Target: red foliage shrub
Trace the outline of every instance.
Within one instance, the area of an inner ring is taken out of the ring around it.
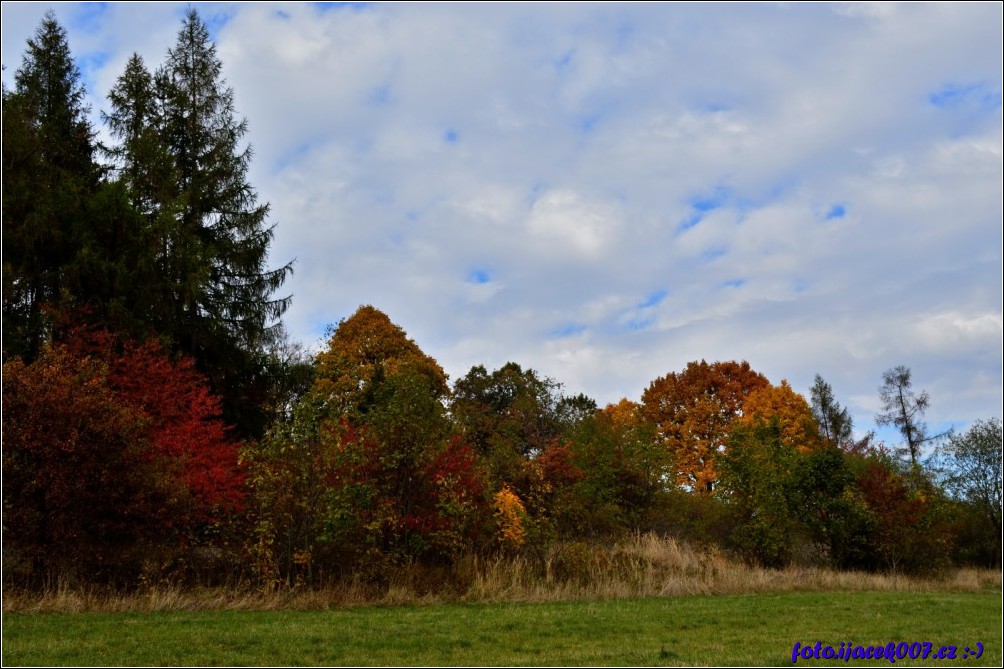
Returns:
[[[241,512],[244,507],[244,471],[238,464],[238,443],[231,436],[221,417],[220,399],[210,393],[207,380],[196,370],[194,360],[185,356],[172,361],[164,349],[156,340],[139,343],[124,341],[105,331],[88,331],[77,329],[62,344],[76,356],[97,358],[107,365],[107,379],[110,388],[121,403],[139,412],[145,419],[145,432],[151,456],[171,470],[192,500],[191,521],[197,523],[213,522],[219,514]]]

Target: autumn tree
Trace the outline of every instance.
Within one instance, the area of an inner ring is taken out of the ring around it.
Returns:
[[[853,422],[848,409],[840,405],[835,399],[832,388],[820,375],[816,374],[810,393],[813,416],[818,426],[820,434],[823,438],[838,446],[842,446],[850,442],[853,436]]]
[[[711,364],[702,361],[689,363],[682,373],[673,372],[652,382],[642,395],[643,415],[656,425],[658,439],[668,451],[676,467],[676,483],[700,494],[711,494],[718,476],[717,459],[727,446],[729,433],[742,413],[744,402],[754,390],[769,386],[767,379],[761,374],[751,369],[747,362],[716,362]]]
[[[525,463],[568,435],[569,431],[579,420],[595,411],[595,402],[582,395],[564,396],[560,384],[510,361],[490,374],[484,366],[477,365],[455,383],[450,405],[450,412],[457,430],[476,450],[488,470],[494,491],[506,484],[524,495],[527,491],[519,482],[526,474]]]
[[[384,378],[391,376],[408,366],[428,378],[431,392],[437,397],[445,397],[448,392],[447,377],[436,361],[424,353],[412,339],[384,313],[368,304],[360,307],[351,317],[342,320],[332,332],[327,348],[317,355],[314,386],[311,392],[323,401],[332,414],[356,416],[362,411],[365,397],[379,374]]]
[[[916,468],[903,473],[894,461],[880,457],[869,457],[857,476],[856,484],[868,509],[871,522],[868,529],[869,545],[872,552],[873,565],[894,571],[921,572],[944,567],[948,560],[950,537],[933,524],[937,521],[938,504],[937,491],[927,486],[918,485]]]
[[[331,444],[329,424],[322,430],[322,412],[317,404],[304,397],[295,403],[283,419],[275,421],[263,438],[245,444],[240,453],[241,462],[247,468],[250,493],[249,517],[253,528],[248,539],[248,549],[253,561],[252,565],[260,584],[268,589],[284,582],[293,584],[298,577],[312,583],[315,577],[315,564],[323,565],[326,561],[321,549],[325,511],[322,499],[327,489],[327,481],[334,469],[337,446]]]
[[[447,377],[442,368],[381,311],[365,305],[335,329],[327,350],[318,355],[315,386],[310,393],[320,399],[330,416],[339,416],[359,432],[353,443],[343,440],[343,453],[356,453],[353,463],[341,476],[343,512],[353,512],[365,530],[365,544],[385,555],[424,555],[431,551],[449,554],[472,541],[484,503],[482,478],[475,465],[474,456],[459,436],[454,434],[446,413]],[[369,510],[357,505],[360,495],[380,503]]]
[[[449,558],[477,542],[489,512],[483,476],[472,450],[454,433],[445,412],[446,375],[436,361],[424,353],[386,314],[366,305],[335,328],[326,350],[317,355],[314,385],[293,407],[291,421],[278,423],[262,443],[245,449],[259,505],[255,549],[262,572],[277,573],[288,581],[295,572],[312,579],[316,569],[331,572],[354,565],[371,578],[385,578],[403,558]]]
[[[820,436],[809,405],[804,397],[794,391],[785,379],[778,386],[770,385],[759,387],[750,392],[743,405],[742,414],[736,421],[736,425],[751,426],[757,422],[768,423],[776,419],[781,429],[781,439],[784,444],[803,453],[807,453],[817,449],[820,444]]]
[[[199,530],[244,510],[244,473],[238,462],[238,443],[228,425],[223,421],[220,400],[210,392],[207,379],[196,369],[193,359],[182,356],[172,359],[159,341],[151,340],[142,343],[126,339],[105,330],[77,327],[62,338],[61,346],[76,357],[101,361],[107,371],[107,383],[118,401],[138,413],[143,418],[143,431],[149,455],[171,471],[178,498],[187,500],[187,507],[175,509],[171,525],[188,535],[185,539],[196,539]]]
[[[178,495],[147,449],[144,417],[137,407],[121,402],[108,381],[108,368],[97,359],[76,357],[64,347],[46,347],[30,365],[16,358],[3,365],[3,473],[4,558],[23,579],[40,584],[50,579],[118,581],[135,577],[147,547],[163,539]]]
[[[5,520],[11,508],[13,541],[31,554],[40,551],[55,557],[38,566],[53,577],[68,571],[63,558],[77,565],[67,575],[84,580],[113,578],[128,582],[142,565],[148,576],[210,574],[211,566],[192,549],[213,544],[213,554],[222,559],[225,541],[234,538],[245,503],[244,473],[237,460],[237,444],[221,419],[219,403],[190,359],[171,359],[156,340],[138,344],[106,331],[76,326],[58,335],[59,343],[44,347],[42,356],[27,365],[17,358],[4,367],[4,424]],[[87,556],[74,563],[76,553]]]

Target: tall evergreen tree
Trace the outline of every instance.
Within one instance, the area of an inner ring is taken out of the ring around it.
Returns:
[[[831,386],[817,373],[811,392],[812,413],[819,427],[820,434],[834,444],[840,446],[851,440],[853,435],[853,421],[848,409],[842,406],[836,401]]]
[[[151,76],[138,56],[132,57],[110,96],[112,110],[104,117],[118,144],[109,150],[134,206],[142,215],[157,275],[150,292],[156,294],[150,318],[157,331],[171,339],[175,348],[194,357],[224,401],[224,413],[244,434],[259,435],[268,419],[261,410],[270,386],[264,351],[275,334],[275,324],[289,305],[289,297],[273,297],[292,270],[291,262],[273,270],[266,266],[274,227],[267,224],[269,204],[260,204],[247,176],[252,153],[241,141],[247,132],[247,121],[236,117],[233,91],[222,78],[222,65],[206,26],[194,9],[189,11],[163,66]]]
[[[268,248],[273,236],[273,226],[265,225],[270,205],[257,203],[257,194],[246,179],[252,151],[239,145],[247,130],[247,121],[235,119],[234,93],[222,78],[222,65],[207,28],[195,10],[188,11],[174,48],[169,50],[167,60],[158,77],[165,98],[164,125],[168,148],[174,160],[183,207],[180,216],[183,230],[194,231],[205,247],[201,255],[208,271],[205,284],[194,294],[180,296],[180,320],[208,320],[215,326],[222,327],[235,342],[249,349],[258,346],[268,323],[279,318],[288,306],[289,298],[272,299],[272,294],[279,289],[291,270],[291,263],[270,271],[266,266]]]
[[[149,218],[170,212],[169,202],[172,194],[177,191],[174,167],[166,147],[162,141],[163,101],[158,94],[153,77],[138,54],[132,54],[124,72],[110,92],[108,98],[113,110],[109,113],[102,113],[102,118],[118,145],[110,147],[102,147],[107,156],[112,159],[119,179],[128,189],[131,202],[138,212]]]
[[[72,285],[81,272],[68,271],[78,258],[102,172],[94,159],[94,133],[87,119],[88,110],[78,68],[71,57],[66,34],[51,11],[46,14],[34,37],[29,39],[21,67],[15,73],[13,90],[3,89],[3,328],[4,356],[34,359],[51,333],[50,310],[72,305],[77,286]]]
[[[198,240],[191,237],[183,239],[179,218],[182,207],[175,164],[167,146],[163,120],[165,101],[155,80],[138,54],[134,54],[109,94],[111,111],[102,113],[103,120],[117,144],[100,147],[111,161],[117,184],[124,189],[134,217],[135,242],[140,251],[132,267],[138,284],[134,315],[148,330],[172,340],[176,339],[175,305],[179,276],[185,277],[185,270],[197,271],[193,262],[187,267],[177,267],[185,249],[197,248]]]

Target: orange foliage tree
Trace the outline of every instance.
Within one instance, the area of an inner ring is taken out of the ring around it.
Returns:
[[[736,421],[737,425],[751,427],[758,421],[766,423],[776,420],[779,425],[782,444],[804,453],[808,453],[818,448],[821,443],[819,432],[810,406],[804,397],[793,390],[786,380],[782,380],[779,386],[770,385],[757,388],[750,393],[744,402],[742,414]]]
[[[311,394],[323,400],[328,411],[336,415],[357,415],[363,401],[366,388],[379,375],[386,377],[401,371],[405,367],[410,367],[427,377],[434,392],[444,397],[448,391],[446,374],[435,360],[425,354],[413,340],[409,338],[401,327],[393,323],[387,315],[372,306],[366,305],[360,307],[350,318],[342,320],[332,334],[327,349],[317,355],[315,379]]]
[[[771,385],[763,375],[751,369],[749,363],[733,361],[709,363],[703,361],[689,363],[682,373],[673,372],[652,382],[642,395],[643,415],[656,425],[657,439],[664,444],[671,455],[676,469],[676,482],[698,494],[712,494],[718,475],[716,462],[720,454],[726,447],[729,435],[737,419],[742,415],[744,404],[752,392]]]
[[[527,516],[524,506],[519,497],[505,485],[494,497],[495,518],[498,529],[497,537],[500,546],[505,550],[514,550],[522,548],[526,541],[526,532],[524,527]]]

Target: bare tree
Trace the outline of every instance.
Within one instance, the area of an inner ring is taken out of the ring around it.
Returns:
[[[876,415],[876,422],[880,425],[892,425],[898,428],[906,441],[906,446],[912,466],[916,468],[920,448],[923,444],[945,436],[946,433],[928,436],[927,427],[922,418],[930,403],[929,393],[922,391],[918,394],[911,391],[911,369],[901,365],[886,371],[883,375],[883,384],[879,389],[883,412]]]

